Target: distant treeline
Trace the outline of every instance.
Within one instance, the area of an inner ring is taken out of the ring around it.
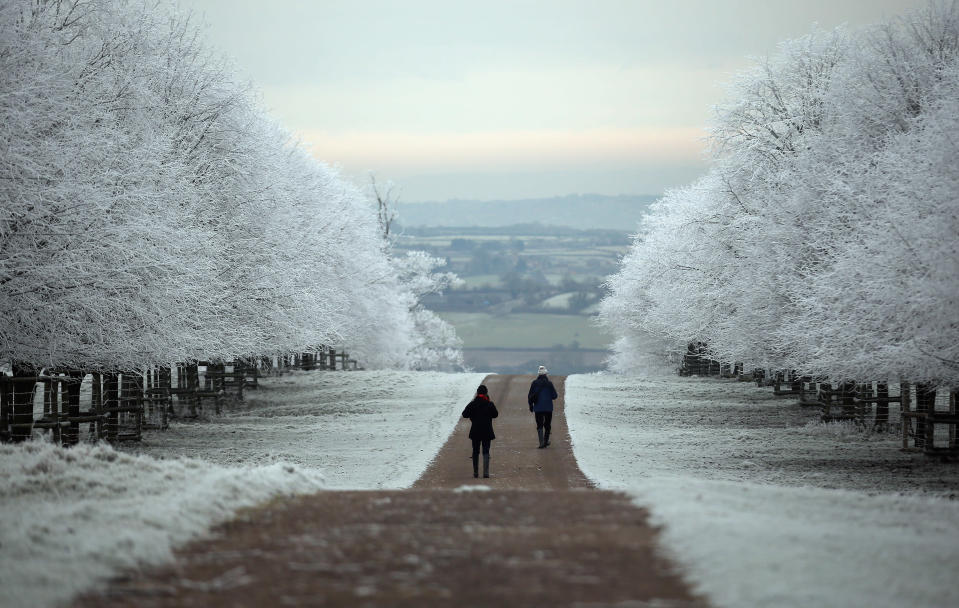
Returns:
[[[560,197],[503,201],[454,200],[443,202],[402,203],[397,205],[398,222],[405,226],[462,226],[503,227],[517,225],[536,225],[635,232],[639,222],[649,205],[657,199],[659,195],[629,195],[609,196],[594,194],[579,194]]]
[[[536,236],[577,237],[582,238],[587,237],[595,244],[601,243],[627,246],[632,242],[628,231],[608,229],[580,229],[563,226],[558,226],[535,223],[498,226],[492,232],[490,227],[480,226],[441,226],[437,227],[419,226],[410,226],[400,223],[397,229],[397,233],[404,236],[419,237],[455,236],[459,237],[482,236],[486,237],[493,236],[511,237]]]

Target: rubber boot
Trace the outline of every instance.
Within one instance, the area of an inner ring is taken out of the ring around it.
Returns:
[[[546,429],[544,436],[543,443],[543,447],[546,447],[550,445],[549,436],[550,438],[550,431]]]
[[[537,430],[539,441],[539,448],[545,448],[546,446],[545,442],[544,441],[544,432],[543,428],[537,428]]]
[[[490,454],[483,454],[483,478],[489,478],[489,470]]]
[[[474,478],[478,478],[478,462],[479,458],[478,454],[473,454],[472,456],[473,472],[473,476]]]

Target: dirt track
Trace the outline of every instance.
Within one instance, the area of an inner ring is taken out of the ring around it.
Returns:
[[[491,478],[474,480],[472,476],[471,443],[468,437],[470,421],[462,419],[435,459],[412,488],[417,489],[441,489],[476,484],[489,486],[494,489],[561,490],[590,487],[589,483],[576,464],[562,407],[564,394],[564,377],[553,378],[559,396],[552,424],[551,446],[543,450],[538,449],[538,439],[533,415],[528,411],[527,398],[529,387],[535,376],[510,376],[492,375],[483,380],[489,390],[491,400],[496,404],[500,415],[494,422],[495,439],[491,447]]]
[[[531,376],[490,376],[485,381],[501,415],[494,423],[497,439],[493,442],[490,479],[472,479],[467,420],[460,423],[435,460],[410,491],[330,492],[279,501],[241,513],[237,519],[219,528],[211,539],[192,543],[179,552],[174,566],[135,574],[112,584],[105,592],[81,598],[79,606],[527,606],[703,606],[656,552],[656,532],[646,524],[646,512],[633,506],[625,495],[591,489],[576,465],[562,411],[563,378],[553,378],[560,395],[554,416],[552,446],[538,450],[535,426],[525,403]]]

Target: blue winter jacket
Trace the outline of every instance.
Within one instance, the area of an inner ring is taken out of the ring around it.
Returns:
[[[532,383],[529,391],[528,400],[530,411],[537,412],[553,412],[553,400],[559,397],[553,384],[546,375],[539,375]]]

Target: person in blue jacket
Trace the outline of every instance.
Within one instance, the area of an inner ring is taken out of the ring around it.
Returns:
[[[549,444],[553,406],[553,401],[558,395],[554,386],[547,376],[548,372],[546,366],[539,366],[537,378],[531,384],[528,396],[529,410],[534,413],[539,441],[539,448],[546,448]]]
[[[469,437],[472,441],[472,452],[473,474],[474,478],[478,477],[478,458],[480,447],[482,445],[483,457],[483,478],[489,478],[490,444],[495,437],[491,420],[498,417],[498,412],[494,403],[489,399],[487,386],[481,384],[477,389],[474,399],[467,405],[462,414],[464,418],[470,419],[471,425]]]

